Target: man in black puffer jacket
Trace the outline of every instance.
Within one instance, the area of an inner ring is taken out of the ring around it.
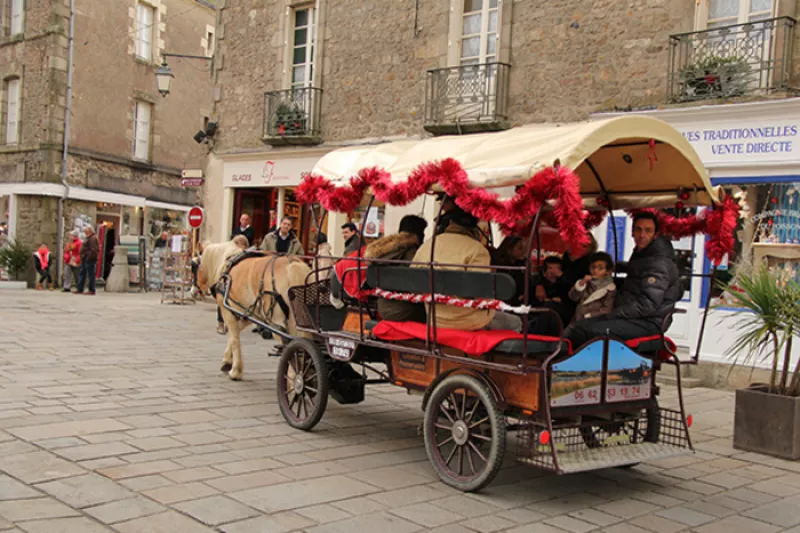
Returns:
[[[576,322],[565,331],[565,337],[571,341],[575,350],[591,339],[608,334],[623,340],[660,334],[663,319],[672,311],[676,302],[680,300],[682,293],[672,245],[669,240],[658,235],[658,220],[652,213],[644,212],[633,216],[633,236],[636,247],[627,265],[618,265],[618,269],[627,273],[622,289],[618,291],[614,310],[606,316]]]

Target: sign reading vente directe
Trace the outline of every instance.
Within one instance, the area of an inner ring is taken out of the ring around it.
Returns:
[[[704,163],[724,163],[782,161],[800,160],[800,119],[790,121],[749,121],[737,124],[719,123],[705,127],[679,128],[684,137],[691,143]]]

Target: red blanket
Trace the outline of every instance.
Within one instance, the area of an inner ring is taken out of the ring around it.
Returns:
[[[436,331],[436,339],[439,344],[462,351],[468,355],[478,357],[494,349],[497,345],[506,340],[523,340],[523,335],[514,331],[500,330],[489,330],[469,331],[439,327]],[[402,322],[382,321],[371,331],[380,340],[394,341],[418,339],[419,340],[426,340],[426,324],[411,322]],[[560,339],[556,337],[541,336],[528,334],[529,341],[556,342]],[[569,341],[564,340],[565,343],[569,349]]]

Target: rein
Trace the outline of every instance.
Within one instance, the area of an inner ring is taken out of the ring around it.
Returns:
[[[254,257],[262,257],[267,254],[250,255],[242,258],[238,254],[226,260],[226,266],[220,278],[214,286],[215,290],[228,295],[223,303],[231,302],[240,309],[245,318],[253,316],[256,311],[268,321],[272,323],[272,318],[276,304],[280,307],[288,322],[290,310],[283,297],[277,291],[275,276],[275,263],[279,255],[272,255],[266,263],[260,277],[258,292],[255,301],[248,307],[232,298],[226,288],[232,281],[230,272],[234,266],[241,262]],[[272,291],[264,291],[264,277],[267,272],[270,268]],[[268,311],[264,311],[264,295],[271,295],[271,302]]]

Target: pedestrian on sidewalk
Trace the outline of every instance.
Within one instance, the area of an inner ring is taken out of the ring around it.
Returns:
[[[94,230],[91,226],[86,226],[83,231],[87,238],[80,250],[80,270],[77,289],[77,294],[82,294],[85,286],[88,280],[88,295],[95,295],[96,270],[99,252],[99,242]]]
[[[80,254],[82,243],[79,236],[79,230],[75,229],[70,234],[70,240],[66,245],[64,251],[64,278],[63,282],[64,292],[71,292],[73,284],[77,287],[80,271]]]
[[[46,245],[43,242],[40,247],[33,253],[35,268],[39,277],[36,286],[36,290],[48,289],[53,290],[53,284],[50,272],[51,258],[51,254]]]

